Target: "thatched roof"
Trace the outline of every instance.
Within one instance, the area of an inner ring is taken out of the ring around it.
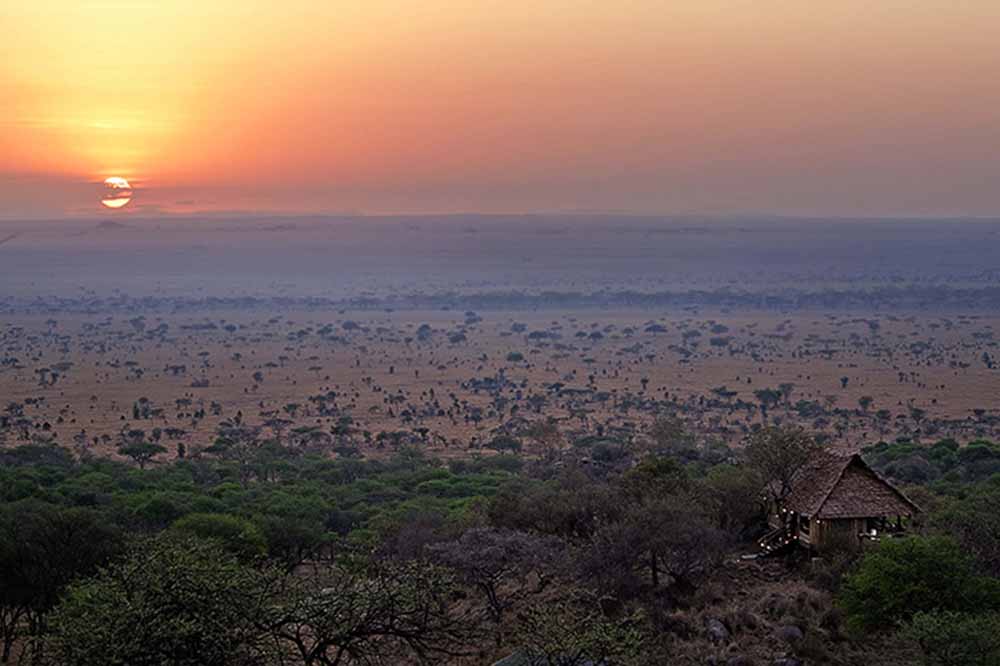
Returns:
[[[893,516],[911,516],[920,511],[917,506],[867,465],[859,455],[843,456],[823,451],[798,473],[793,480],[791,492],[784,502],[784,507],[793,512],[819,519],[858,518]]]

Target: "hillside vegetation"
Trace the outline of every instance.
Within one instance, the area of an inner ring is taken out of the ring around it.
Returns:
[[[531,655],[538,663],[565,666],[605,660],[611,664],[695,663],[738,664],[993,664],[998,657],[997,614],[1000,609],[1000,476],[989,475],[985,462],[998,449],[991,443],[881,444],[868,451],[873,463],[897,478],[917,483],[907,491],[926,511],[911,537],[868,545],[863,553],[831,552],[815,563],[799,557],[741,562],[761,530],[761,473],[741,452],[699,443],[676,420],[662,419],[648,447],[628,449],[603,461],[564,455],[544,460],[512,454],[442,462],[409,447],[387,460],[336,459],[249,437],[246,430],[221,431],[215,443],[196,456],[167,463],[77,459],[55,446],[27,445],[3,450],[0,471],[0,623],[4,659],[26,664],[246,664],[491,663],[507,655]],[[937,472],[916,478],[898,460],[923,460]],[[765,446],[782,431],[762,430],[755,441]]]

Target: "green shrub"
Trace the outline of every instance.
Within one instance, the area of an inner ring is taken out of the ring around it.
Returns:
[[[944,507],[931,515],[931,524],[942,532],[952,535],[965,549],[975,557],[982,570],[995,576],[1000,575],[1000,486],[987,483],[977,487],[961,500],[953,500]]]
[[[80,666],[133,666],[141,664],[152,666],[226,666],[249,663],[260,633],[254,621],[263,615],[262,575],[256,570],[245,566],[213,544],[201,541],[158,538],[138,545],[125,560],[107,568],[94,578],[72,585],[51,618],[51,646],[58,663]]]
[[[846,613],[848,628],[857,631],[868,631],[891,628],[910,619],[917,613],[939,611],[978,612],[997,609],[999,598],[997,580],[978,575],[972,557],[952,539],[943,537],[910,537],[905,539],[884,541],[864,556],[855,572],[847,576],[840,595],[840,602]]]
[[[1000,614],[974,614],[945,611],[932,613],[920,612],[902,629],[903,636],[919,645],[928,666],[994,666],[1000,662]]]
[[[228,552],[242,559],[251,559],[264,555],[267,550],[267,543],[260,530],[250,521],[232,515],[198,513],[185,516],[174,522],[170,529],[176,534],[214,541]]]

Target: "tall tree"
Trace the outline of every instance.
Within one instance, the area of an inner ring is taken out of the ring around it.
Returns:
[[[94,512],[84,509],[67,509],[33,501],[9,504],[0,511],[0,639],[3,643],[0,661],[6,662],[10,658],[13,645],[25,630],[37,639],[45,632],[47,615],[71,581],[81,576],[89,575],[120,550],[122,542],[119,531],[108,525]]]
[[[117,450],[120,454],[130,458],[142,469],[159,455],[167,451],[166,447],[148,440],[143,430],[134,429],[121,433],[121,442]]]
[[[356,664],[439,663],[446,657],[466,654],[472,625],[450,607],[450,594],[454,588],[452,578],[446,571],[425,562],[345,562],[330,566],[313,568],[285,579],[289,586],[274,611],[275,636],[291,648],[305,666],[336,666]]]
[[[217,428],[217,437],[212,446],[207,448],[206,452],[220,455],[224,459],[235,461],[238,466],[239,478],[242,485],[247,486],[255,474],[255,469],[257,461],[263,442],[260,436],[261,430],[260,426],[251,425],[245,422],[242,412],[238,411],[234,417],[222,421]]]
[[[480,592],[485,602],[487,613],[497,628],[497,638],[499,643],[505,613],[513,604],[523,591],[525,578],[533,573],[544,576],[545,571],[555,560],[561,544],[558,539],[509,530],[486,528],[472,528],[463,533],[459,539],[449,542],[430,546],[429,550],[435,560],[456,570],[466,582]]]
[[[52,615],[52,645],[59,662],[79,666],[133,666],[137,664],[156,666],[228,666],[267,663],[268,631],[260,622],[269,616],[270,580],[266,574],[244,565],[213,543],[188,539],[161,537],[136,544],[127,558],[103,570],[97,577],[74,585]]]
[[[752,434],[747,441],[744,451],[748,462],[758,473],[771,500],[780,503],[786,499],[792,490],[792,483],[797,474],[809,464],[821,448],[814,438],[803,429],[794,427],[771,427],[762,429]]]

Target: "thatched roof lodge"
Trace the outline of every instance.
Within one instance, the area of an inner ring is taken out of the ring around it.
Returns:
[[[901,533],[907,522],[920,512],[919,508],[900,491],[869,467],[859,455],[842,456],[823,450],[799,470],[793,478],[791,490],[783,500],[773,503],[769,514],[769,523],[774,530],[761,544],[768,552],[796,542],[811,549],[821,550],[836,546],[856,546],[866,539],[876,539]]]

